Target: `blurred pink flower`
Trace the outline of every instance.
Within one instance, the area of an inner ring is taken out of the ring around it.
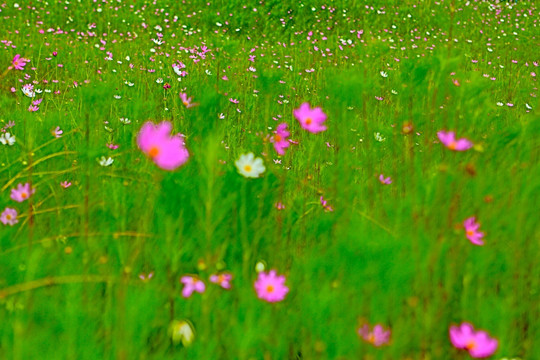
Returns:
[[[13,68],[17,70],[24,70],[24,68],[29,60],[24,58],[21,58],[19,54],[16,54],[12,61]]]
[[[171,137],[172,123],[165,121],[156,125],[151,122],[146,122],[142,127],[137,137],[137,143],[140,149],[152,159],[156,165],[165,170],[174,170],[185,163],[188,160],[189,154],[185,146],[182,135],[178,134]]]
[[[203,281],[202,281],[198,278],[194,276],[187,275],[182,277],[180,281],[184,286],[183,290],[182,291],[182,296],[186,298],[190,297],[193,293],[193,292],[197,292],[202,293],[205,291],[205,285]]]
[[[285,149],[289,147],[291,143],[286,138],[290,136],[290,132],[287,129],[287,123],[282,123],[277,126],[277,128],[274,132],[274,136],[272,136],[271,141],[274,145],[276,152],[280,155],[285,155]]]
[[[0,215],[0,220],[4,225],[8,225],[12,226],[17,223],[18,223],[17,215],[17,211],[14,209],[10,208],[6,208]]]
[[[475,217],[470,217],[465,220],[463,224],[465,229],[467,238],[471,241],[470,242],[476,245],[480,246],[484,245],[484,241],[482,240],[484,236],[484,233],[478,231],[480,224],[476,222],[476,221]]]
[[[231,287],[232,274],[227,273],[224,273],[220,274],[212,274],[209,279],[210,279],[210,282],[217,284],[223,288],[226,289],[230,289]]]
[[[285,275],[277,276],[276,271],[271,269],[268,273],[264,272],[259,272],[258,277],[254,284],[255,289],[259,298],[268,302],[278,302],[283,300],[289,291],[288,287],[284,285],[285,281]]]
[[[451,326],[449,330],[450,341],[455,348],[467,350],[472,358],[481,358],[488,357],[495,353],[498,346],[498,342],[496,339],[490,338],[488,334],[484,331],[475,331],[472,325],[464,321],[460,326]]]
[[[437,135],[440,141],[449,149],[455,151],[465,151],[469,149],[473,146],[473,143],[467,139],[463,138],[456,140],[454,132],[438,131]]]
[[[369,325],[366,324],[357,330],[362,339],[371,344],[377,347],[387,344],[390,339],[391,330],[384,330],[383,326],[377,323],[371,330]]]
[[[380,174],[379,177],[379,181],[383,184],[387,185],[392,183],[392,181],[390,177],[386,177],[386,179],[383,174]]]
[[[320,202],[323,207],[324,208],[326,212],[333,212],[334,210],[332,206],[328,205],[327,199],[326,201],[322,195],[320,198]]]
[[[72,184],[73,183],[66,181],[64,181],[60,183],[61,186],[66,189],[67,188],[71,186]]]
[[[192,97],[190,97],[188,98],[186,93],[179,93],[179,96],[182,101],[184,106],[186,106],[186,108],[190,108],[199,105],[196,103],[192,103]]]
[[[302,128],[312,133],[318,133],[326,130],[327,128],[323,123],[327,120],[327,116],[320,107],[318,107],[311,109],[309,103],[305,102],[306,103],[301,104],[299,108],[294,110],[294,115],[296,119],[301,123]]]
[[[54,137],[59,138],[62,136],[63,132],[59,126],[57,126],[53,131],[52,129],[51,133]]]
[[[31,187],[30,183],[27,183],[23,185],[18,183],[17,187],[11,190],[11,198],[16,201],[19,202],[23,202],[23,201],[28,199],[35,191],[35,189]]]
[[[144,282],[148,282],[149,281],[153,278],[154,274],[153,270],[152,272],[148,273],[149,274],[145,274],[143,273],[139,274],[139,278]]]

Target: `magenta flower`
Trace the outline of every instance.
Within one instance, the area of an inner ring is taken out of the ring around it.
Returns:
[[[498,342],[496,339],[490,338],[488,334],[484,331],[475,331],[472,325],[464,321],[460,326],[451,326],[449,330],[450,341],[455,348],[467,350],[472,358],[483,358],[488,357],[495,353],[498,346]]]
[[[14,209],[10,208],[6,208],[0,215],[0,220],[4,225],[8,225],[12,226],[17,223],[18,223],[17,215],[17,211]]]
[[[205,285],[203,281],[202,281],[198,278],[194,276],[186,275],[181,278],[180,282],[184,284],[184,287],[182,291],[182,296],[186,298],[190,297],[193,293],[194,292],[203,293],[205,290]]]
[[[276,271],[271,269],[268,273],[264,272],[259,272],[258,277],[254,284],[255,289],[259,298],[268,302],[278,302],[284,300],[285,296],[289,292],[289,288],[284,285],[285,281],[285,275],[277,276]]]
[[[449,149],[455,151],[465,151],[469,149],[473,146],[473,143],[467,139],[463,138],[456,140],[454,132],[438,131],[437,135],[440,141]]]
[[[165,121],[156,125],[151,122],[146,122],[142,127],[137,137],[137,143],[140,149],[152,159],[156,165],[165,170],[174,170],[185,163],[188,159],[189,155],[184,143],[183,136],[178,134],[171,137],[172,123]]]
[[[153,271],[147,274],[145,274],[143,273],[139,274],[139,279],[141,279],[141,281],[146,282],[150,281],[153,277],[154,276],[154,272]]]
[[[217,284],[223,288],[226,289],[230,289],[231,287],[232,274],[227,273],[224,273],[220,274],[212,274],[209,279],[210,279],[210,282]]]
[[[302,128],[312,133],[318,133],[326,130],[327,128],[323,123],[327,120],[327,116],[320,107],[318,107],[311,109],[309,103],[305,102],[306,103],[301,104],[299,108],[294,110],[294,115],[296,119],[301,123]]]
[[[467,238],[475,245],[481,246],[484,245],[484,241],[481,239],[484,237],[484,233],[478,231],[480,224],[476,222],[476,221],[475,217],[470,217],[465,220],[463,224],[465,229]]]
[[[388,185],[392,183],[392,181],[390,177],[386,177],[386,179],[383,174],[380,174],[379,177],[379,182],[380,180],[381,184]]]
[[[199,105],[196,103],[192,103],[192,97],[190,97],[188,98],[186,93],[179,93],[179,96],[182,101],[184,106],[186,106],[186,108],[190,108]]]
[[[51,134],[56,138],[60,138],[62,136],[63,132],[59,126],[57,126],[53,131],[52,129]]]
[[[387,344],[390,339],[391,330],[384,330],[383,326],[377,323],[371,330],[369,325],[366,324],[357,330],[362,339],[371,344],[377,347]]]
[[[325,212],[332,212],[334,211],[333,207],[328,204],[327,199],[326,201],[322,195],[320,198],[320,202],[323,207],[325,210]]]
[[[61,186],[66,189],[72,185],[72,183],[67,181],[64,181],[60,183],[60,187]]]
[[[17,187],[11,190],[11,198],[16,201],[19,202],[23,202],[23,201],[28,199],[35,191],[35,189],[31,187],[30,183],[27,183],[23,185],[18,183]]]
[[[21,58],[19,54],[16,54],[12,61],[13,68],[17,70],[24,70],[24,68],[29,60],[24,58]]]
[[[285,153],[285,149],[289,147],[290,143],[287,139],[287,137],[291,136],[289,131],[287,131],[287,125],[286,123],[282,123],[277,126],[277,128],[275,132],[274,130],[274,135],[271,139],[271,141],[274,145],[274,147],[276,151],[279,155],[284,155]]]

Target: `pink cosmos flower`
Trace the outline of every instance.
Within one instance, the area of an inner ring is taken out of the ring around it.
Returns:
[[[467,238],[475,245],[481,246],[484,245],[484,241],[481,239],[484,237],[484,233],[478,231],[480,224],[476,222],[476,221],[475,217],[470,217],[465,220],[463,224],[465,229]]]
[[[16,54],[12,61],[13,68],[17,70],[24,70],[24,68],[29,60],[24,58],[21,58],[19,54]]]
[[[312,133],[318,133],[326,130],[327,128],[323,123],[327,120],[327,116],[320,107],[318,107],[311,109],[309,103],[305,102],[306,103],[301,104],[299,108],[294,110],[294,115],[296,119],[301,123],[302,128]]]
[[[143,273],[139,274],[139,278],[144,282],[148,282],[149,281],[153,278],[154,273],[153,271],[147,274],[145,274]]]
[[[60,187],[61,186],[66,189],[72,185],[72,183],[67,181],[64,181],[60,183]]]
[[[174,170],[185,163],[188,159],[189,155],[184,143],[183,137],[180,133],[171,137],[172,123],[165,121],[157,124],[150,122],[146,122],[142,127],[137,137],[137,143],[140,149],[152,159],[156,165],[165,170]]]
[[[437,134],[440,141],[449,149],[455,151],[465,151],[469,149],[473,146],[473,143],[467,139],[463,138],[456,140],[454,132],[439,131]]]
[[[460,326],[451,326],[449,330],[450,341],[455,348],[467,350],[472,358],[483,358],[488,357],[495,353],[498,346],[498,342],[496,339],[490,338],[488,334],[484,331],[475,331],[472,325],[464,321]]]
[[[17,223],[18,223],[17,215],[17,211],[14,209],[10,208],[6,208],[0,215],[0,220],[4,225],[8,225],[12,226]]]
[[[210,276],[210,282],[217,284],[223,288],[226,289],[230,289],[231,287],[232,274],[227,273],[223,273],[221,274],[214,274]]]
[[[52,129],[51,134],[56,138],[60,138],[62,136],[63,132],[59,126],[57,126],[53,131]]]
[[[274,135],[271,139],[271,141],[274,145],[274,147],[276,151],[279,155],[284,155],[285,153],[285,149],[289,147],[290,143],[287,139],[287,137],[291,136],[289,131],[287,131],[287,125],[286,123],[282,123],[277,126],[277,128],[275,132],[274,130]]]
[[[362,338],[362,339],[371,344],[377,347],[387,344],[390,339],[391,330],[384,330],[383,326],[377,323],[371,330],[369,325],[365,324],[360,328],[358,329],[358,333]]]
[[[203,293],[205,290],[205,285],[203,281],[202,281],[198,278],[194,276],[186,275],[181,278],[180,282],[184,284],[184,287],[182,291],[182,296],[186,298],[190,297],[193,293],[194,292]]]
[[[23,202],[23,201],[28,199],[35,191],[35,189],[31,187],[30,183],[27,183],[23,185],[18,183],[17,187],[11,190],[11,198],[16,201],[19,202]]]
[[[190,97],[188,98],[186,93],[179,93],[179,96],[182,101],[184,106],[186,106],[186,108],[190,108],[198,105],[198,103],[192,103],[192,97]]]
[[[387,185],[392,183],[392,181],[390,177],[386,177],[386,179],[383,174],[380,174],[379,176],[379,180],[381,183],[382,184]]]
[[[323,207],[325,210],[325,212],[332,212],[334,210],[333,207],[328,204],[327,199],[326,201],[322,195],[320,198],[320,202]]]
[[[255,289],[259,298],[268,302],[278,302],[284,300],[285,296],[289,292],[289,288],[284,285],[285,281],[285,275],[277,276],[276,271],[271,269],[268,273],[264,272],[259,272],[258,277],[254,284]]]

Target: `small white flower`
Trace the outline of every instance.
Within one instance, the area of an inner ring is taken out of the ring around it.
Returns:
[[[110,157],[106,158],[105,156],[102,156],[98,161],[100,165],[106,167],[111,165],[114,161],[115,160]]]
[[[130,56],[126,56],[125,60],[130,61]]]
[[[386,138],[382,136],[379,132],[375,132],[377,133],[374,133],[374,137],[377,141],[382,142],[386,140]]]
[[[125,125],[127,125],[131,123],[131,122],[132,121],[127,118],[123,118],[123,117],[118,120]]]
[[[0,135],[0,143],[4,144],[2,145],[6,145],[13,146],[16,141],[16,137],[8,132],[4,133],[5,134]]]
[[[117,99],[121,99],[121,96],[119,95],[114,95],[114,98]]]
[[[219,119],[224,119],[225,117],[226,116],[222,113],[221,113],[218,115]]]
[[[396,90],[392,89],[391,92],[392,94],[397,95],[398,93]]]
[[[527,102],[525,105],[528,110],[532,110],[532,108]]]
[[[255,158],[253,153],[249,152],[251,153],[246,154],[242,154],[238,160],[235,163],[239,173],[243,176],[247,178],[258,178],[260,174],[264,173],[265,167],[261,158]]]
[[[156,83],[160,84],[163,83],[163,79],[162,78],[158,78],[157,80],[156,78]]]
[[[207,75],[211,76],[212,74],[210,70],[206,69],[205,72]]]
[[[501,107],[504,106],[504,103],[500,102],[497,102],[497,105]]]
[[[385,78],[389,77],[388,76],[388,72],[387,74],[385,71],[380,71],[380,75]]]
[[[163,44],[164,42],[162,40],[158,39],[152,39],[152,40],[155,44],[159,46]]]
[[[47,93],[51,93],[52,90],[50,89],[45,89],[44,91]]]
[[[35,92],[39,94],[43,92],[43,90],[39,89],[35,89]]]
[[[255,267],[255,271],[258,273],[261,272],[265,270],[265,264],[263,262],[259,261],[259,263],[258,261]]]
[[[35,93],[32,88],[25,86],[23,86],[22,89],[21,89],[25,96],[26,94],[26,96],[31,98],[35,97]]]

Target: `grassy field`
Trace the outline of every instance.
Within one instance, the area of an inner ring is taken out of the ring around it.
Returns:
[[[0,7],[0,223],[0,359],[408,359],[468,359],[481,344],[474,336],[459,346],[448,332],[465,321],[498,342],[491,359],[540,359],[540,232],[538,227],[540,196],[538,72],[540,35],[540,12],[533,2],[435,1],[292,1],[4,0]],[[182,141],[190,157],[174,169],[163,169],[156,154],[164,149],[140,145],[146,122],[170,122],[178,144]],[[304,102],[326,114],[323,131],[309,132],[314,117],[297,115]],[[250,178],[241,175],[255,169],[235,166],[243,153],[262,159],[265,171]],[[284,122],[291,136],[281,140],[274,131]],[[266,284],[273,269],[282,282]],[[449,130],[464,141],[459,144],[445,135]],[[284,156],[275,151],[279,139],[284,146]],[[378,323],[385,333],[369,332]],[[229,288],[222,274],[232,275]]]

